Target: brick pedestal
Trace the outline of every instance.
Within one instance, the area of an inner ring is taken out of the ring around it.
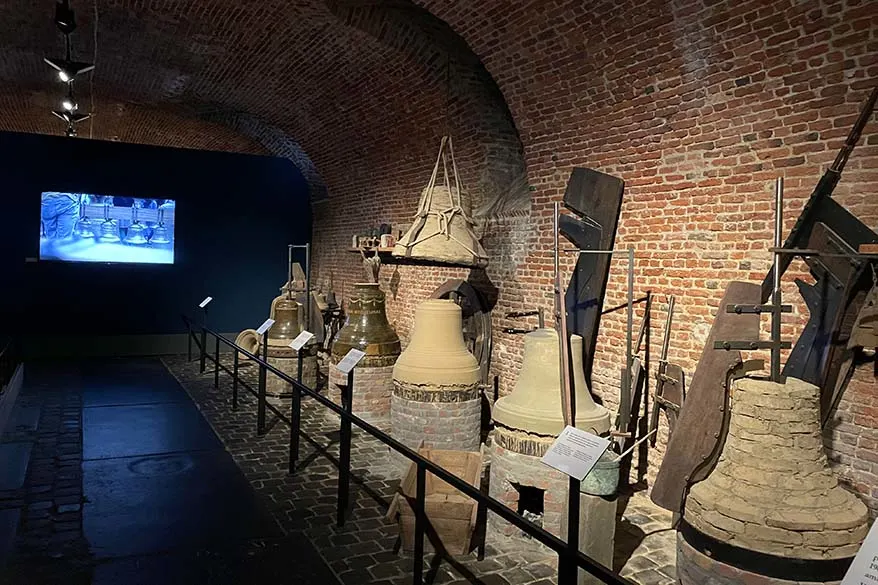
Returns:
[[[393,384],[392,380],[393,364],[370,366],[369,358],[365,358],[354,370],[354,383],[352,405],[353,413],[369,423],[380,425],[388,422],[390,413],[390,400]],[[333,359],[330,364],[328,376],[329,377],[328,398],[341,406],[341,388],[347,384],[347,376],[341,372],[335,367],[337,362]],[[339,417],[333,413],[327,411],[327,416],[337,422]]]
[[[391,433],[393,437],[414,450],[420,447],[447,450],[470,451],[478,451],[480,447],[481,421],[481,400],[478,388],[463,391],[455,390],[438,391],[409,388],[397,382],[394,387],[391,399]],[[393,464],[401,473],[406,471],[411,461],[394,451],[390,454]]]
[[[298,356],[296,351],[286,346],[270,346],[267,352],[267,362],[295,380],[298,373]],[[269,370],[266,374],[266,390],[268,402],[278,406],[282,404],[282,399],[290,399],[293,385],[283,380]],[[317,387],[318,377],[318,361],[316,353],[316,344],[303,348],[302,383],[313,389]]]
[[[547,531],[561,538],[567,537],[562,522],[567,509],[568,477],[542,463],[540,459],[551,444],[552,440],[495,426],[494,437],[490,452],[491,460],[489,494],[509,507],[542,526]],[[521,530],[489,511],[488,516],[488,539],[492,533],[507,536],[522,536]],[[542,500],[542,514],[538,514],[532,508],[535,500]],[[517,451],[528,451],[527,455]]]

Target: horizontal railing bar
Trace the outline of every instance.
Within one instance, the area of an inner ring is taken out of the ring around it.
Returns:
[[[630,581],[617,575],[580,551],[573,553],[568,549],[566,542],[522,517],[499,501],[483,493],[457,476],[451,473],[355,415],[345,412],[343,408],[254,355],[240,347],[220,334],[204,326],[199,327],[226,345],[237,349],[241,353],[281,378],[342,418],[347,418],[361,429],[415,463],[420,463],[431,473],[489,509],[504,519],[525,532],[560,555],[566,557],[573,556],[579,567],[609,584],[618,585],[635,585]]]
[[[266,402],[265,406],[270,410],[282,421],[288,426],[291,426],[291,421],[280,411],[270,403]],[[206,359],[218,366],[220,370],[231,376],[234,376],[233,371],[229,370],[226,366],[216,361],[213,356],[205,355]],[[258,397],[258,392],[249,385],[245,381],[241,380],[239,375],[239,384],[248,392],[252,395]]]

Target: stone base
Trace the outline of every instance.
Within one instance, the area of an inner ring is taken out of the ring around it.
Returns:
[[[543,511],[541,518],[537,519],[536,524],[541,524],[544,529],[558,537],[566,540],[566,532],[563,528],[562,524],[567,508],[568,477],[542,463],[539,457],[517,453],[498,445],[495,441],[490,448],[490,470],[489,495],[500,501],[513,510],[524,512],[528,507],[522,508],[520,504],[527,506],[526,500],[534,496],[541,496]],[[488,516],[488,539],[493,534],[505,536],[523,536],[521,530],[489,511]]]
[[[699,552],[686,542],[682,535],[678,531],[677,538],[677,572],[678,580],[681,585],[828,585],[839,585],[840,581],[817,582],[813,581],[793,581],[769,577],[750,572],[715,560],[708,556]]]
[[[372,424],[380,425],[388,422],[390,415],[390,399],[393,387],[392,376],[393,364],[385,366],[373,367],[358,365],[354,370],[354,383],[352,403],[352,413]],[[347,376],[339,371],[335,366],[337,362],[333,359],[330,364],[328,375],[329,379],[327,398],[342,406],[341,397],[341,388],[347,385]],[[337,423],[339,417],[327,409],[326,416]]]
[[[394,394],[391,398],[391,436],[414,450],[419,447],[474,452],[479,451],[481,440],[481,398],[457,402],[424,402],[404,399]],[[390,455],[393,466],[401,473],[406,473],[411,461],[392,450]]]
[[[303,357],[302,366],[302,383],[312,389],[316,389],[318,381],[318,363],[316,354]],[[268,370],[266,374],[266,392],[270,395],[282,395],[287,398],[292,393],[292,384],[288,383]],[[269,364],[295,379],[298,373],[298,357],[275,357],[269,356],[267,360]]]

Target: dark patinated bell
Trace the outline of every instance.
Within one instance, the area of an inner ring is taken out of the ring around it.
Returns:
[[[878,285],[871,289],[859,314],[852,330],[850,343],[850,347],[878,348]]]
[[[276,301],[274,308],[274,316],[275,322],[269,330],[268,335],[269,339],[276,339],[291,340],[297,337],[301,332],[301,328],[299,324],[299,304],[293,299],[282,297]]]

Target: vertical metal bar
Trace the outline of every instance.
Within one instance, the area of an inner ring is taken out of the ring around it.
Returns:
[[[620,393],[619,430],[626,433],[631,416],[632,386],[631,371],[633,363],[633,331],[634,309],[634,247],[628,247],[627,307],[626,342],[626,353],[625,368],[623,372]],[[625,440],[619,439],[620,445],[624,444]]]
[[[262,436],[265,432],[266,420],[266,379],[267,371],[264,364],[267,363],[268,335],[267,331],[263,333],[262,344],[261,359],[259,365],[259,374],[257,414],[257,434]]]
[[[206,330],[204,326],[202,326],[201,333],[200,356],[200,373],[203,374],[206,368]]]
[[[220,365],[219,360],[219,355],[220,349],[219,336],[215,336],[214,361],[214,389],[218,388],[219,380]]]
[[[234,351],[233,364],[233,375],[232,398],[232,409],[237,411],[238,405],[238,387],[239,365],[239,353],[236,347]]]
[[[192,330],[191,324],[187,318],[186,322],[187,326],[187,362],[192,362],[192,339],[194,334]]]
[[[352,370],[348,373],[347,388],[342,393],[342,404],[345,414],[341,416],[339,456],[339,478],[337,500],[337,526],[343,526],[349,505],[350,489],[350,459],[351,437],[351,421],[354,375]]]
[[[311,329],[311,243],[305,243],[306,263],[306,287],[305,307],[306,315],[305,322],[306,328],[309,332]]]
[[[782,245],[783,219],[783,194],[784,180],[782,176],[776,178],[775,191],[775,216],[773,267],[773,290],[772,299],[773,309],[771,315],[771,339],[773,343],[770,360],[770,372],[772,381],[781,382],[780,354],[781,328],[781,307],[782,303],[780,277],[780,255],[778,251]]]
[[[422,462],[418,460],[417,467],[415,514],[414,555],[413,564],[413,585],[422,585],[423,579],[424,553],[424,540],[426,528],[425,500],[426,494],[426,468]]]
[[[299,436],[301,424],[301,392],[297,386],[293,384],[291,406],[289,459],[288,466],[290,475],[295,473],[299,454]],[[297,367],[297,380],[300,384],[302,380],[303,357],[301,349],[297,351],[298,362]]]
[[[291,300],[292,299],[292,295],[293,261],[293,246],[291,243],[288,247],[288,271],[287,294],[287,298]]]
[[[578,575],[578,566],[576,560],[576,556],[579,550],[580,499],[580,480],[570,476],[568,486],[568,506],[567,529],[567,554],[563,556],[559,565],[559,585],[576,584]]]

